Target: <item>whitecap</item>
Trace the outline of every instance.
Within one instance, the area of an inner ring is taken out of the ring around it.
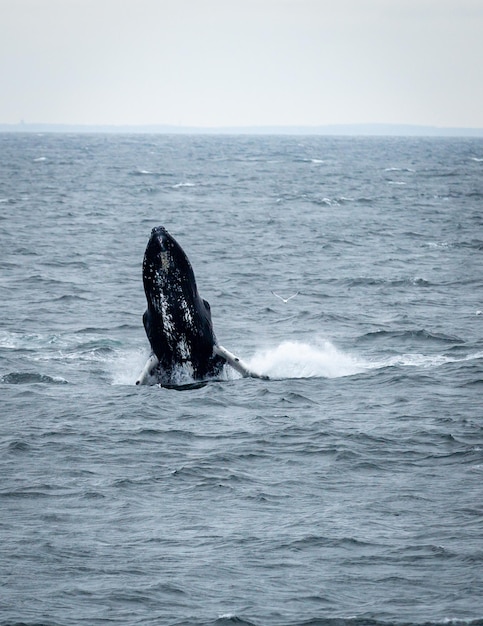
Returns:
[[[435,248],[439,249],[442,248],[446,248],[450,247],[451,244],[450,243],[445,241],[440,241],[442,242],[427,242],[426,246],[427,245],[431,248]]]
[[[452,357],[441,354],[428,355],[420,353],[404,353],[399,355],[395,355],[381,360],[375,361],[370,365],[370,369],[379,369],[387,367],[394,367],[398,366],[409,367],[416,367],[425,369],[442,366],[451,363],[458,363],[481,359],[483,355],[482,351],[459,357]]]

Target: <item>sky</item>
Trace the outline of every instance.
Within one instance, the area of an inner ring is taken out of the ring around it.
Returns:
[[[261,126],[314,126],[338,124],[405,124],[483,128],[483,0],[0,0],[0,124],[33,123],[105,125],[173,125],[206,127]]]

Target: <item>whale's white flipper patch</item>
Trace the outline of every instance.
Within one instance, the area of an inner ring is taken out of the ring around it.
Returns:
[[[230,365],[244,377],[260,378],[261,379],[267,380],[270,378],[268,376],[259,374],[250,369],[241,359],[230,352],[223,347],[224,346],[216,345],[214,347],[214,353],[224,358],[227,362]]]
[[[135,384],[140,385],[145,383],[147,378],[148,378],[153,370],[159,363],[157,356],[153,352],[148,359],[143,369],[140,374],[136,380]]]

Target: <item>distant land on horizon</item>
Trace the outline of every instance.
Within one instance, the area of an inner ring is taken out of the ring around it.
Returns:
[[[483,137],[483,128],[445,127],[397,124],[341,124],[314,126],[249,126],[215,127],[179,126],[171,125],[90,125],[33,123],[21,122],[16,124],[0,124],[0,133],[89,133],[122,134],[180,134],[187,135],[191,134],[214,135],[283,135],[342,136],[386,136],[457,137]]]

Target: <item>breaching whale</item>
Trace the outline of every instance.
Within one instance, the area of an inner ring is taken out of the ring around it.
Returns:
[[[143,259],[143,281],[147,304],[147,308],[143,316],[144,327],[151,347],[152,352],[135,384],[156,383],[167,386],[174,386],[187,376],[194,381],[203,381],[218,377],[227,362],[245,377],[267,378],[252,371],[237,357],[218,344],[213,329],[209,302],[199,296],[191,263],[181,247],[163,226],[159,226],[152,229]]]

